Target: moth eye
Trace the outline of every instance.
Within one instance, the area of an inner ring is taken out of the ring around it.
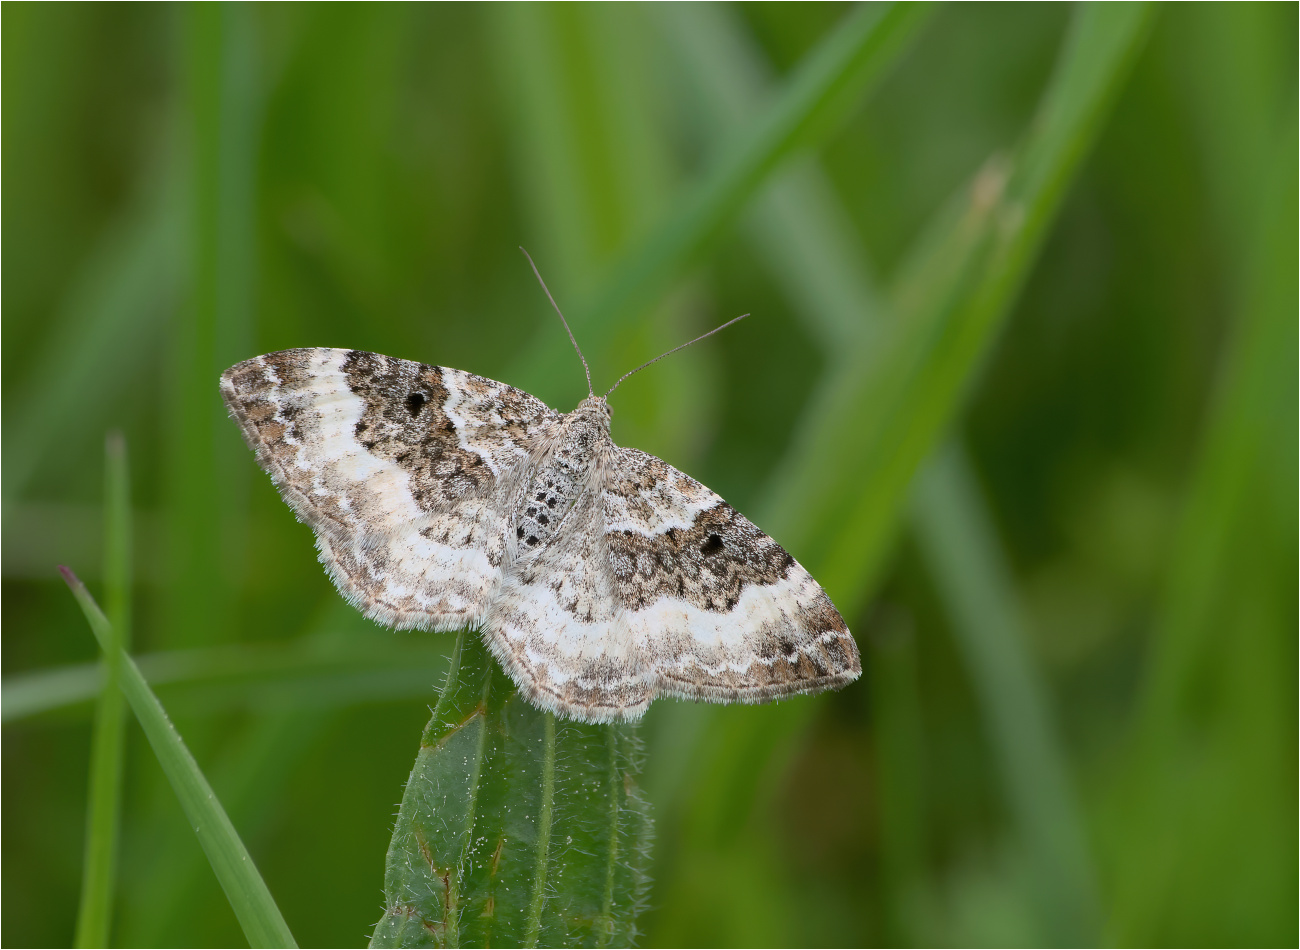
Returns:
[[[710,534],[701,549],[703,554],[707,556],[718,552],[722,550],[724,546],[720,537],[716,534]]]
[[[427,397],[422,392],[412,392],[406,400],[406,406],[412,417],[417,416],[427,401]]]

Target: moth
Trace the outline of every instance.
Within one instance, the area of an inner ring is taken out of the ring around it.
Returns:
[[[220,377],[221,396],[251,449],[294,513],[314,530],[320,559],[341,594],[368,617],[392,628],[443,631],[477,627],[491,652],[530,702],[564,717],[590,722],[636,721],[658,694],[715,702],[757,702],[844,686],[861,675],[857,644],[825,592],[787,552],[714,492],[656,457],[612,443],[608,395],[594,395],[585,358],[589,395],[570,413],[560,414],[523,390],[467,372],[354,350],[302,347],[255,357],[231,367]]]

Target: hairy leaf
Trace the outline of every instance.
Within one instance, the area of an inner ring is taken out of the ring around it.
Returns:
[[[460,633],[446,684],[429,722],[402,801],[387,860],[385,880],[386,910],[375,930],[371,946],[606,946],[631,942],[648,886],[650,811],[636,784],[641,758],[639,741],[630,727],[560,722],[523,699],[487,652],[477,633]]]

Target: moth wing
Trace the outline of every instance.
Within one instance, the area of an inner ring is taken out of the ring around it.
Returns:
[[[314,530],[321,559],[341,593],[371,619],[396,627],[445,631],[480,624],[500,582],[509,475],[527,457],[529,442],[559,417],[545,403],[518,389],[465,372],[353,350],[313,348],[281,351],[245,361],[223,372],[219,386],[229,411],[288,505]]]
[[[614,595],[630,646],[652,670],[655,688],[674,696],[719,702],[762,702],[784,696],[839,687],[859,677],[861,668],[857,645],[825,591],[783,548],[708,488],[661,460],[635,449],[618,448],[603,499],[604,533]]]

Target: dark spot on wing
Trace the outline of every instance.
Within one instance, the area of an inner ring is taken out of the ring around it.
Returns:
[[[664,596],[678,597],[702,609],[726,613],[736,606],[745,585],[770,585],[786,577],[794,562],[787,552],[724,501],[697,514],[689,528],[675,527],[653,537],[626,529],[610,533],[606,538],[619,595],[624,606],[636,609]]]

